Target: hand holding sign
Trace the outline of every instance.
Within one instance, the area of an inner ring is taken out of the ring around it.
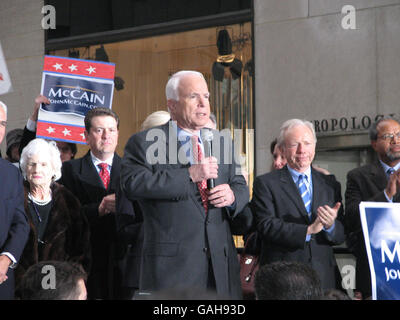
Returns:
[[[41,108],[37,110],[38,106],[36,105],[32,116],[32,120],[37,122],[37,137],[48,139],[75,143],[86,144],[84,133],[84,117],[89,110],[99,107],[111,108],[114,86],[114,81],[115,65],[112,63],[107,63],[103,62],[52,56],[46,55],[44,61],[41,94],[36,100],[36,104],[41,104]]]
[[[33,112],[31,116],[30,117],[31,120],[36,122],[38,119],[38,115],[40,106],[42,103],[45,104],[50,104],[50,102],[48,98],[40,94],[35,98],[35,103]]]

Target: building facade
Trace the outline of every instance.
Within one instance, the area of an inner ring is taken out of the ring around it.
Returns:
[[[369,145],[368,130],[373,121],[383,116],[398,116],[400,112],[400,0],[296,0],[212,1],[207,5],[198,1],[123,1],[87,1],[87,6],[82,7],[78,1],[2,0],[0,4],[0,38],[13,86],[13,91],[0,97],[9,107],[8,130],[24,126],[33,108],[33,100],[40,90],[44,54],[69,56],[115,62],[119,86],[115,91],[113,107],[122,118],[119,148],[120,155],[129,136],[140,129],[140,125],[147,115],[156,110],[165,110],[164,87],[169,75],[181,69],[197,69],[205,74],[211,91],[213,111],[216,115],[219,127],[242,130],[241,150],[246,159],[246,164],[250,185],[255,176],[269,171],[271,162],[270,143],[277,135],[281,124],[289,118],[302,118],[314,122],[318,137],[316,163],[337,176],[344,192],[347,172],[351,169],[371,161],[374,155]],[[213,71],[213,65],[221,55],[217,41],[220,30],[227,30],[232,44],[232,53],[241,63],[240,74],[229,66],[224,68],[222,80]],[[44,6],[51,4],[56,8],[56,30],[44,30],[41,24],[48,11],[41,12]],[[342,265],[352,264],[351,257],[341,256]],[[79,153],[87,152],[84,147],[80,147]]]

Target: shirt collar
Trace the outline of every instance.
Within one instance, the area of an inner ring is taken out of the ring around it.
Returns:
[[[112,156],[105,160],[101,160],[96,157],[92,152],[93,151],[90,151],[91,159],[95,167],[96,167],[101,163],[106,163],[110,166],[108,167],[112,167],[112,166],[113,161],[114,155],[113,153]]]
[[[300,175],[304,175],[307,176],[307,182],[310,183],[311,181],[311,167],[310,167],[304,172],[299,172],[292,168],[287,164],[287,167],[294,181],[297,182]]]
[[[195,133],[189,132],[181,128],[177,125],[176,121],[171,121],[174,128],[176,128],[177,135],[178,141],[179,141],[183,144],[190,140],[190,137],[194,135],[198,137],[199,139],[200,144],[202,144],[201,134],[200,133],[200,129],[199,131]]]
[[[383,168],[385,173],[386,173],[389,168],[392,168],[392,167],[389,166],[381,160],[379,158],[379,161],[381,164]],[[400,167],[400,162],[395,166],[394,165],[393,169],[397,171]]]

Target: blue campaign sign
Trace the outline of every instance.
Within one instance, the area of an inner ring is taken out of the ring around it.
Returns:
[[[89,110],[98,107],[104,107],[111,108],[111,99],[113,91],[113,83],[109,81],[107,82],[98,82],[90,79],[90,81],[77,77],[67,77],[58,75],[44,74],[43,90],[43,94],[50,100],[51,104],[46,105],[42,104],[41,108],[46,111],[69,114],[75,114],[84,117]]]
[[[371,274],[372,290],[372,298],[375,300],[400,300],[400,204],[396,203],[360,202],[360,214]]]

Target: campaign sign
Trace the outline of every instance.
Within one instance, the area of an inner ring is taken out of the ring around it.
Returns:
[[[37,126],[37,137],[62,141],[85,144],[84,129],[84,118],[87,112],[93,108],[102,107],[111,108],[113,95],[115,65],[111,63],[52,56],[45,56],[42,80],[41,94],[49,98],[50,104],[42,104],[39,111]]]
[[[360,215],[369,263],[371,275],[372,289],[372,300],[400,300],[400,204],[396,203],[364,202],[360,202]]]
[[[45,77],[43,92],[51,102],[51,104],[43,104],[41,109],[46,111],[69,114],[75,114],[84,118],[88,110],[98,107],[111,107],[111,101],[113,86],[109,83],[100,83],[92,81],[88,81],[80,78],[70,78],[62,77],[46,74]]]

